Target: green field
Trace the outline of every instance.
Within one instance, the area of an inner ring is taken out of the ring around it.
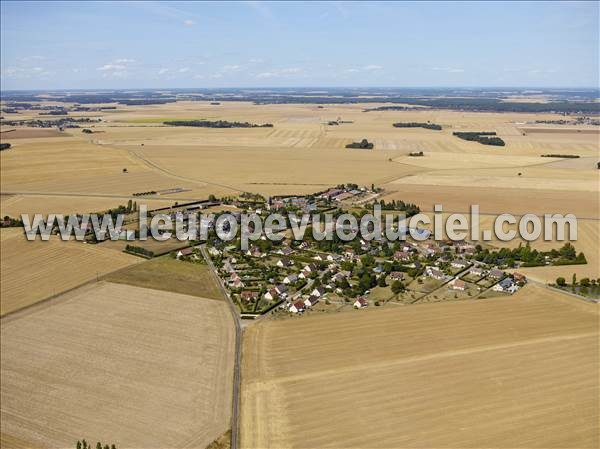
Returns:
[[[109,274],[104,279],[111,282],[126,284],[212,299],[224,299],[216,282],[207,265],[203,264],[176,260],[168,256],[162,256]]]

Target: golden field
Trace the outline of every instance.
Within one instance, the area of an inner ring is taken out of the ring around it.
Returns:
[[[65,213],[102,211],[134,200],[151,208],[249,191],[265,195],[313,193],[343,182],[384,188],[381,198],[417,203],[425,212],[442,203],[446,212],[468,212],[470,204],[480,204],[483,229],[490,229],[494,213],[573,213],[579,217],[579,238],[574,247],[586,254],[588,265],[520,269],[534,281],[551,282],[559,276],[600,277],[599,128],[537,125],[533,121],[557,119],[551,114],[484,113],[430,110],[362,112],[373,105],[256,105],[240,102],[179,102],[152,106],[117,106],[116,110],[73,115],[103,118],[103,122],[88,125],[95,133],[22,129],[1,136],[14,147],[0,154],[0,214],[16,217],[23,213]],[[511,297],[383,308],[306,316],[296,320],[264,321],[247,327],[244,334],[241,441],[244,448],[504,447],[589,448],[598,447],[598,308],[532,284]],[[2,319],[2,447],[72,447],[77,439],[114,441],[118,447],[204,447],[228,429],[233,357],[233,326],[224,301],[204,300],[221,296],[205,269],[164,259],[147,262],[121,252],[123,241],[91,246],[72,241],[26,242],[18,228],[1,230],[1,314],[17,311]],[[162,121],[180,118],[273,123],[274,128],[218,129],[163,126]],[[486,146],[452,137],[453,131],[495,131],[508,144],[504,147]],[[393,122],[438,122],[443,131],[393,128]],[[21,311],[15,310],[104,276],[113,282],[96,282]],[[376,144],[373,151],[344,149],[346,144],[366,138]],[[178,188],[185,191],[139,198],[134,193]],[[580,155],[579,159],[541,158],[548,153]],[[540,249],[558,248],[562,242],[533,242]],[[353,122],[328,127],[327,121],[339,118]],[[497,246],[516,246],[519,242],[493,242]],[[424,157],[409,157],[412,151],[424,151]],[[39,117],[32,110],[18,118]]]
[[[56,298],[51,305],[39,307],[2,319],[1,358],[2,429],[0,439],[3,448],[46,447],[75,447],[76,440],[101,441],[121,447],[157,448],[176,447],[203,448],[229,428],[234,340],[231,316],[224,302],[111,283],[97,283]]]
[[[0,231],[1,289],[0,310],[2,315],[30,305],[34,303],[95,279],[111,271],[140,262],[140,258],[96,245],[91,245],[73,241],[64,242],[56,236],[52,236],[49,241],[27,241],[21,228],[5,228]]]
[[[264,322],[247,329],[244,338],[241,441],[244,448],[343,448],[520,447],[593,448],[598,446],[599,396],[598,308],[536,286],[528,286],[510,298],[380,308],[349,313],[306,316],[301,319]]]

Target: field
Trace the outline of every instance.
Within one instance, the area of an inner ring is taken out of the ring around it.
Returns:
[[[215,299],[223,299],[223,295],[207,265],[203,264],[180,261],[172,259],[168,256],[163,256],[108,274],[104,279],[113,282],[132,285],[200,297]]]
[[[36,307],[18,315],[2,319],[1,360],[1,391],[2,447],[74,447],[78,439],[114,443],[119,447],[161,448],[172,447],[204,448],[229,428],[233,355],[233,327],[227,305],[223,302],[111,283],[98,283],[74,291],[54,300],[51,306]]]
[[[362,112],[378,104],[315,105],[307,104],[255,105],[249,102],[182,101],[150,106],[115,105],[117,109],[73,115],[103,119],[88,126],[95,132],[22,128],[1,135],[13,147],[0,153],[0,215],[101,212],[132,200],[152,208],[246,192],[270,195],[315,193],[342,182],[384,188],[381,199],[413,202],[425,212],[442,203],[446,212],[467,212],[471,204],[480,204],[482,229],[490,229],[494,213],[574,213],[579,219],[579,239],[573,245],[587,256],[588,265],[522,269],[532,281],[552,282],[559,276],[600,278],[599,127],[535,124],[541,120],[557,120],[554,114],[465,112],[427,109]],[[249,448],[378,447],[503,447],[589,448],[598,446],[598,312],[593,306],[532,284],[511,297],[406,306],[396,302],[359,311],[344,308],[344,313],[313,313],[291,320],[265,320],[244,330],[241,446]],[[231,383],[227,374],[233,364],[231,325],[225,304],[220,293],[206,266],[161,258],[149,261],[121,252],[127,241],[88,245],[72,242],[26,242],[17,228],[1,230],[1,305],[2,323],[2,443],[9,447],[71,447],[78,438],[115,440],[118,447],[204,447],[228,430]],[[273,128],[218,129],[164,126],[162,121],[191,118],[273,124]],[[507,146],[494,147],[455,138],[454,131],[495,131]],[[430,122],[442,125],[442,131],[392,127],[393,122]],[[375,144],[373,151],[345,149],[346,144],[366,138]],[[548,251],[564,243],[537,241],[531,246]],[[86,286],[22,310],[17,310],[88,282]],[[579,159],[541,158],[543,154],[578,154]],[[143,196],[134,194],[178,188],[176,192]],[[40,118],[37,111],[25,111],[17,118]],[[387,290],[375,289],[373,298],[390,296]],[[329,127],[326,122],[340,118],[349,122]],[[147,242],[148,249],[164,249],[165,244]],[[490,242],[496,246],[517,246],[519,242]],[[424,157],[409,157],[413,151],[424,151]],[[454,292],[443,291],[444,298],[453,300]]]
[[[388,447],[491,447],[504,448],[531,447],[592,448],[598,446],[598,373],[598,308],[534,286],[528,286],[513,297],[401,307],[391,306],[352,313],[316,315],[297,320],[271,321],[247,329],[244,343],[241,439],[243,448],[332,447],[341,448]]]
[[[26,240],[20,228],[7,228],[0,230],[1,292],[0,310],[2,315],[32,304],[45,298],[55,295],[89,281],[93,280],[106,273],[142,261],[138,257],[103,248],[99,245],[89,245],[74,241],[64,242],[55,237],[46,242]]]

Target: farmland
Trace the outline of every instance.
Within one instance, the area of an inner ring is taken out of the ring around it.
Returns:
[[[47,242],[26,240],[21,229],[9,228],[0,230],[0,253],[2,268],[1,296],[0,309],[2,315],[11,312],[95,279],[102,274],[137,263],[141,260],[137,257],[105,249],[98,245],[88,245],[72,241],[67,242],[57,239],[52,239]]]
[[[267,322],[246,331],[244,345],[241,439],[244,448],[287,447],[481,447],[596,447],[598,443],[598,309],[535,286],[529,286],[510,298],[386,308],[340,314],[316,315],[300,320]]]
[[[412,202],[428,213],[438,203],[448,212],[467,212],[471,204],[480,204],[482,229],[490,229],[494,213],[575,213],[580,219],[576,248],[588,257],[585,265],[520,268],[532,281],[553,282],[558,276],[598,278],[599,261],[598,127],[589,125],[549,125],[536,122],[556,120],[555,114],[473,112],[429,109],[362,111],[380,104],[257,104],[230,100],[215,106],[206,101],[181,101],[141,106],[112,105],[116,108],[72,115],[103,119],[90,125],[91,135],[73,127],[60,131],[22,127],[1,137],[13,146],[1,154],[0,215],[100,212],[131,201],[153,208],[249,192],[270,196],[311,194],[344,183],[355,183],[369,191],[360,198]],[[475,283],[462,293],[444,287],[421,301],[441,301],[409,306],[411,295],[360,312],[336,293],[305,316],[289,319],[287,310],[248,326],[244,332],[241,444],[247,448],[324,447],[597,447],[598,392],[597,309],[531,282],[512,296],[475,300]],[[221,374],[233,366],[233,327],[220,291],[206,265],[160,257],[149,261],[122,252],[127,241],[87,244],[71,241],[25,242],[20,229],[2,229],[2,315],[17,311],[2,320],[2,443],[7,446],[71,446],[79,437],[115,441],[125,447],[203,447],[227,431],[232,384]],[[271,123],[273,128],[219,129],[163,125],[171,119]],[[493,147],[458,139],[452,132],[495,131],[507,146]],[[245,264],[252,258],[235,256],[248,289],[258,294],[256,267]],[[422,293],[440,286],[441,281],[406,278],[406,286]],[[157,253],[182,247],[181,242],[145,242],[142,246]],[[390,281],[386,287],[374,287],[369,300],[383,303],[392,297]],[[443,129],[393,128],[398,123],[438,123]],[[344,146],[365,139],[374,144],[373,150],[349,150]],[[559,247],[564,243],[536,241],[531,246],[544,251]],[[578,155],[578,159],[541,157],[542,153]],[[122,387],[115,405],[116,392],[102,386],[113,382]],[[520,242],[491,242],[492,247],[516,247]],[[141,352],[126,343],[127,339],[142,339]],[[257,264],[274,265],[280,256],[270,255]],[[40,118],[36,111],[23,111],[18,118]],[[289,273],[279,269],[272,287]],[[89,405],[80,419],[79,401]],[[65,375],[77,377],[77,382],[61,382]],[[299,272],[304,261],[299,259],[291,272]],[[371,196],[371,184],[383,191]],[[89,282],[79,290],[59,294]],[[37,306],[37,301],[60,295]]]
[[[2,447],[73,447],[78,439],[99,440],[116,443],[118,447],[204,447],[229,429],[233,340],[231,317],[224,302],[118,284],[100,282],[81,288],[55,299],[47,306],[32,309],[2,320],[1,358],[2,430]]]
[[[214,299],[223,299],[223,296],[208,268],[205,264],[178,261],[166,256],[158,258],[119,270],[109,274],[104,278],[108,281],[154,289]]]

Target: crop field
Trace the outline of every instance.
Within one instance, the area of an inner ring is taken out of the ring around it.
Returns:
[[[223,299],[223,295],[207,265],[176,260],[165,255],[109,274],[104,279],[113,282],[161,290],[213,299]]]
[[[310,448],[314,447],[375,448],[488,447],[505,448],[526,447],[597,448],[600,422],[597,398],[599,394],[598,308],[530,284],[512,297],[407,306],[389,306],[340,314],[319,314],[292,320],[263,322],[247,329],[244,338],[241,441],[244,448]]]
[[[352,182],[381,185],[393,196],[424,194],[414,202],[427,204],[435,193],[455,192],[464,200],[492,195],[485,208],[498,209],[506,202],[493,193],[500,188],[510,188],[526,198],[538,193],[555,195],[566,204],[592,204],[599,180],[594,161],[598,153],[598,131],[589,127],[536,125],[534,121],[556,119],[552,114],[483,113],[443,111],[420,108],[409,111],[362,111],[378,104],[360,105],[256,105],[246,102],[224,102],[218,105],[201,102],[182,101],[163,105],[123,106],[93,114],[104,121],[89,125],[95,134],[84,135],[77,129],[67,129],[60,138],[19,139],[14,149],[2,153],[2,193],[29,194],[1,208],[15,214],[39,204],[41,198],[49,198],[60,210],[70,211],[79,206],[79,198],[90,198],[90,204],[107,204],[109,195],[124,203],[133,193],[181,187],[190,190],[153,199],[178,201],[249,191],[267,194],[309,193],[337,183]],[[274,128],[218,129],[166,126],[161,123],[167,120],[189,118],[272,123]],[[506,147],[491,147],[455,138],[452,131],[495,130],[507,143]],[[442,125],[442,131],[392,127],[398,121],[432,122]],[[365,137],[376,144],[373,151],[344,149],[346,144]],[[539,157],[547,153],[578,154],[587,162]],[[61,185],[54,183],[54,172],[48,168],[48,159],[63,166]],[[339,119],[351,122],[329,127],[326,122]],[[407,157],[410,151],[424,151],[423,158]],[[526,207],[540,204],[524,200]]]
[[[55,236],[48,241],[27,241],[20,228],[7,228],[0,231],[1,279],[0,311],[3,315],[80,285],[111,271],[137,263],[142,260],[138,257],[103,248],[99,245],[91,245],[73,241],[65,242]]]
[[[230,314],[224,302],[118,284],[100,282],[83,287],[53,300],[52,305],[39,307],[2,319],[1,337],[1,447],[75,447],[76,440],[101,441],[121,447],[155,448],[180,447],[204,448],[228,429],[231,406],[234,337]]]

